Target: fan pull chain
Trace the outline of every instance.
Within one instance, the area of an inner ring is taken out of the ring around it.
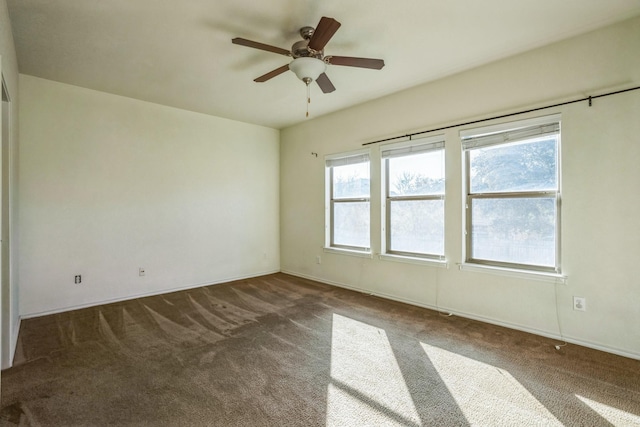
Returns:
[[[310,87],[309,83],[306,83],[307,95],[306,114],[307,119],[309,116],[309,105],[311,101],[310,98]]]

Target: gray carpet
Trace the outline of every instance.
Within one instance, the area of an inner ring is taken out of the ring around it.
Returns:
[[[640,362],[572,345],[555,350],[553,340],[373,297],[282,274],[278,274],[26,320],[22,324],[15,367],[2,372],[2,402],[0,425],[51,426],[402,426],[560,426],[640,426]]]

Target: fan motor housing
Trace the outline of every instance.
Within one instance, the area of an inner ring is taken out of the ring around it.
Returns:
[[[314,56],[308,48],[309,40],[301,40],[294,43],[291,49],[291,53],[294,58],[303,57],[314,57],[319,59],[323,59],[322,58],[323,51],[317,52]]]

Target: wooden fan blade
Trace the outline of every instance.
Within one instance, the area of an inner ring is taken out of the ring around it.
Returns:
[[[332,18],[322,17],[317,26],[308,44],[308,48],[317,51],[322,51],[327,43],[335,33],[341,25],[339,22]]]
[[[378,70],[384,67],[384,60],[380,59],[362,58],[353,57],[335,56],[330,56],[325,58],[325,60],[328,60],[329,64],[336,65],[358,67],[363,68],[376,69]]]
[[[290,69],[288,64],[285,65],[269,72],[253,80],[256,82],[264,82],[285,72]]]
[[[330,93],[334,91],[336,89],[326,74],[327,73],[323,73],[319,75],[319,76],[316,80],[317,83],[321,89],[323,93]]]
[[[241,38],[234,38],[231,43],[235,44],[253,48],[271,52],[281,54],[287,56],[291,56],[290,51],[277,47],[257,42]]]

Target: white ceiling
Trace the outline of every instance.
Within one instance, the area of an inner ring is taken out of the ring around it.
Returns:
[[[290,71],[264,83],[254,83],[253,79],[288,62],[285,56],[231,44],[232,37],[241,37],[288,49],[299,39],[298,31],[301,26],[315,26],[322,16],[334,17],[343,25],[325,47],[325,54],[385,59],[386,65],[381,71],[331,65],[326,72],[338,90],[324,95],[315,84],[311,88],[311,118],[373,99],[485,63],[515,54],[640,14],[640,0],[299,0],[192,0],[177,2],[152,0],[7,0],[21,73],[124,96],[231,119],[277,128],[282,128],[305,120],[306,92],[304,84]]]

